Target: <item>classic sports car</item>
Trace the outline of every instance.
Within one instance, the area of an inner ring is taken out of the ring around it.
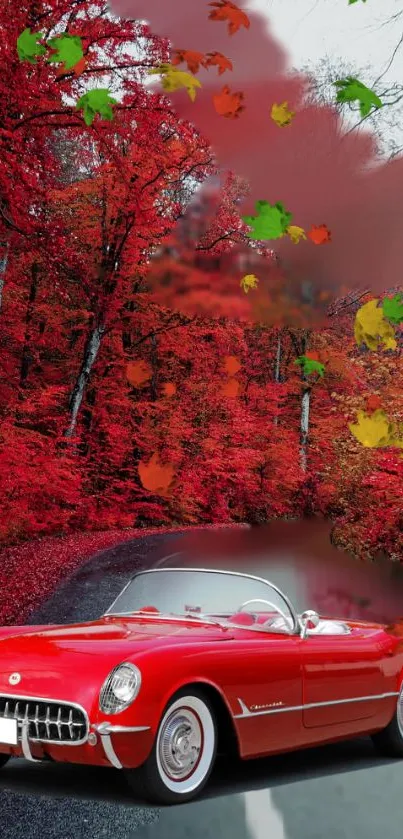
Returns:
[[[244,760],[361,735],[370,735],[378,749],[403,757],[403,641],[381,624],[320,618],[313,610],[297,614],[288,598],[275,585],[261,577],[227,571],[171,567],[138,572],[99,620],[71,625],[5,627],[0,630],[0,766],[16,755],[32,761],[48,760],[121,768],[133,789],[155,803],[188,802],[199,793],[209,778],[218,749],[234,749]]]

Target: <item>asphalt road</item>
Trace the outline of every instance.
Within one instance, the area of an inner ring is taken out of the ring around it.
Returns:
[[[191,804],[157,810],[136,801],[119,771],[112,769],[90,769],[73,765],[31,764],[23,760],[11,760],[0,772],[0,839],[102,839],[191,839],[325,839],[378,839],[383,834],[389,839],[401,838],[400,818],[403,783],[403,763],[377,758],[369,740],[363,739],[252,762],[220,761],[204,794],[198,801]],[[152,551],[164,536],[134,541],[97,555],[80,569],[30,618],[30,622],[66,622],[92,619],[100,615],[135,571],[146,565]]]

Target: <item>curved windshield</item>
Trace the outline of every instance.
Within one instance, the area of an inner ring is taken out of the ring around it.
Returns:
[[[241,626],[258,626],[268,629],[272,626],[274,631],[295,631],[296,622],[291,608],[287,600],[276,587],[265,581],[249,576],[236,573],[195,569],[176,569],[172,568],[140,572],[124,589],[108,610],[105,615],[129,615],[135,613],[143,613],[150,617],[154,616],[191,618],[196,620],[208,619],[220,622],[228,622]]]

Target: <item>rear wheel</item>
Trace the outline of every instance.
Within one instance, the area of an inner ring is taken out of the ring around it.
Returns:
[[[4,766],[10,759],[10,755],[4,754],[0,754],[0,768]]]
[[[126,778],[134,791],[142,794],[147,800],[157,804],[173,804],[184,803],[196,797],[206,784],[213,768],[217,749],[217,732],[213,709],[209,700],[201,692],[193,688],[182,690],[171,699],[161,719],[151,754],[145,763],[137,770],[125,770]]]
[[[403,758],[403,683],[398,697],[395,713],[391,721],[385,729],[378,733],[372,736],[373,743],[379,753],[389,756]]]

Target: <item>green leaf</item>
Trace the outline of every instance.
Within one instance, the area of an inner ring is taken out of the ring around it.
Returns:
[[[76,107],[83,110],[83,115],[85,123],[90,127],[97,113],[103,118],[110,121],[113,120],[114,115],[111,105],[117,104],[117,100],[112,97],[108,89],[92,89],[82,96],[77,102]]]
[[[243,221],[254,230],[247,234],[249,238],[260,241],[281,238],[284,234],[291,221],[292,217],[291,213],[287,212],[283,204],[279,201],[274,205],[270,205],[268,201],[263,200],[256,202],[256,216],[243,216]]]
[[[384,317],[390,321],[395,324],[400,324],[403,320],[403,298],[402,294],[398,293],[392,298],[385,297],[382,303],[382,308]]]
[[[20,61],[27,61],[32,64],[37,64],[36,57],[46,54],[46,48],[38,43],[44,36],[44,33],[40,32],[33,33],[30,28],[26,28],[17,39],[17,50]]]
[[[349,3],[347,4],[351,5],[359,1],[357,0],[349,0]],[[367,0],[362,0],[362,2],[367,2]]]
[[[337,81],[333,83],[338,89],[336,101],[342,103],[358,101],[361,115],[363,118],[369,115],[372,108],[377,109],[381,108],[383,104],[381,100],[372,89],[369,88],[357,79],[352,77],[348,77]]]
[[[321,363],[304,355],[298,358],[294,363],[302,366],[304,375],[309,375],[316,372],[322,377],[324,376],[325,366]]]
[[[64,63],[65,69],[69,70],[76,66],[79,61],[83,58],[83,54],[82,39],[77,36],[73,36],[67,33],[65,33],[48,41],[47,43],[49,47],[56,51],[56,53],[49,56],[49,62],[56,63]]]

